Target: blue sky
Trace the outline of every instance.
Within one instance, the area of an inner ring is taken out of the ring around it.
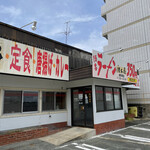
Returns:
[[[0,21],[20,28],[22,26],[26,24],[35,20],[37,21],[37,30],[32,31],[30,26],[25,27],[24,29],[49,38],[60,42],[65,43],[65,34],[61,33],[65,31],[66,24],[65,23],[66,21],[70,21],[69,24],[71,32],[68,37],[68,44],[79,48],[84,50],[92,52],[92,49],[102,51],[104,45],[107,45],[107,40],[102,37],[102,27],[106,22],[101,16],[101,12],[100,7],[104,4],[103,0],[0,0]]]

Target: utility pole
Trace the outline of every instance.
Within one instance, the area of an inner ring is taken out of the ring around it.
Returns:
[[[68,40],[68,35],[71,33],[70,28],[68,25],[69,25],[70,21],[67,21],[66,24],[66,29],[65,33],[66,37],[66,45]]]

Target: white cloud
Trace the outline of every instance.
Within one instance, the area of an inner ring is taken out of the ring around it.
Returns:
[[[9,7],[1,5],[0,6],[0,12],[1,14],[5,14],[9,15],[13,17],[15,17],[21,14],[21,9],[16,8],[13,6],[9,6]]]
[[[54,17],[59,18],[64,18],[69,17],[70,19],[72,15],[70,14],[72,13],[62,12],[64,13],[59,14],[61,13],[56,13],[56,16]]]
[[[47,30],[48,31],[42,34],[43,35],[47,37],[52,37],[50,38],[59,36],[63,35],[63,32],[65,32],[63,26],[53,26],[55,27],[49,28],[49,31]]]
[[[96,19],[100,17],[98,16],[93,16],[87,15],[81,16],[73,14],[66,12],[64,12],[60,14],[58,12],[56,15],[57,18],[63,18],[67,19],[72,22],[86,22],[95,20]]]
[[[47,32],[43,32],[45,33],[41,34],[48,37],[52,37],[50,38],[54,37],[54,38],[58,37],[62,36],[60,37],[65,37],[66,27],[66,23],[65,23],[61,21],[59,22],[60,21],[56,22],[52,25],[51,24],[51,28],[47,29]],[[75,31],[74,29],[74,25],[70,24],[72,25],[68,24],[68,29],[70,32],[69,36],[70,35],[75,35],[80,34],[80,31]]]
[[[98,18],[98,16],[79,16],[81,17],[76,17],[73,19],[72,20],[72,21],[77,22],[86,22],[94,20]]]
[[[90,35],[88,39],[87,40],[83,40],[78,43],[72,44],[70,45],[72,45],[79,48],[87,51],[92,52],[92,50],[104,51],[103,50],[103,48],[106,44],[107,46],[107,40],[101,36],[101,33],[96,31],[93,31]]]

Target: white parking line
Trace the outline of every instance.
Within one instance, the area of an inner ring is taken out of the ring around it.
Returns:
[[[82,145],[88,147],[93,149],[91,150],[95,149],[93,150],[105,150],[105,149],[94,146],[86,144],[82,144]]]
[[[111,134],[113,135],[121,137],[121,138],[133,140],[135,141],[146,142],[150,143],[150,139],[148,138],[139,137],[130,135],[126,135],[116,134]]]
[[[149,144],[150,140],[149,138],[136,137],[138,136],[125,135],[125,138],[128,139],[134,140],[142,142],[148,142]]]
[[[89,139],[92,139],[105,136],[106,135],[111,135],[118,136],[124,139],[132,140],[134,141],[145,142],[145,144],[148,143],[150,143],[150,138],[145,138],[136,136],[128,135],[117,134],[117,132],[125,130],[130,128],[133,129],[145,131],[148,131],[149,133],[150,129],[139,127],[137,127],[137,126],[145,124],[150,125],[150,122],[145,122],[147,123],[143,123],[141,124],[135,125],[120,129],[110,132],[94,136],[91,138]],[[72,143],[76,148],[84,150],[105,150],[105,149],[91,145],[85,144],[86,143],[80,144],[76,143]]]
[[[150,122],[145,122],[147,123],[143,123],[143,124],[150,125]]]
[[[74,146],[77,148],[85,150],[93,150],[91,149],[79,146]]]
[[[145,124],[150,125],[150,122],[146,122],[146,123],[137,124],[137,125],[130,126],[116,130],[110,132],[106,132],[106,133],[94,136],[90,139],[92,139],[104,136],[105,135],[114,133],[125,130],[126,129],[130,129],[128,128],[134,127]]]
[[[76,143],[71,143],[74,145],[75,145],[76,148],[86,150],[105,150],[105,149],[94,146],[93,145],[85,144],[84,143],[80,145]]]
[[[72,145],[78,145],[78,143],[72,143]]]
[[[69,146],[67,145],[62,145],[64,146],[57,147],[54,149],[59,149]]]
[[[150,131],[150,129],[137,127],[130,127],[130,128],[138,130],[146,131]]]
[[[106,133],[94,136],[89,139],[92,139],[96,138],[101,137],[110,133],[111,132],[106,132]]]

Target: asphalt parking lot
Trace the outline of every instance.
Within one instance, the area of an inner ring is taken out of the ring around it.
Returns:
[[[138,119],[136,120],[131,122],[127,122],[126,124],[126,128],[111,132],[100,135],[95,136],[89,139],[84,140],[72,141],[63,145],[59,146],[55,146],[51,144],[41,141],[38,139],[31,140],[12,144],[3,146],[0,147],[0,150],[150,150],[150,120],[142,120]]]

